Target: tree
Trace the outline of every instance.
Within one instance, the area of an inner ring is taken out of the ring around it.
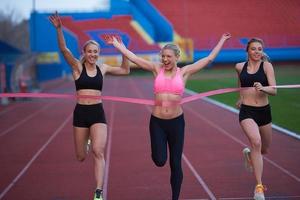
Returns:
[[[13,9],[8,13],[10,14],[5,14],[0,12],[0,28],[1,26],[0,33],[0,40],[2,40],[13,46],[26,52],[30,51],[29,40],[29,27],[28,20],[24,20],[20,22],[16,22],[15,18],[16,14]]]

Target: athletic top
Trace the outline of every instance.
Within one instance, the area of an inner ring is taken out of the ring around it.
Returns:
[[[103,83],[103,77],[101,72],[98,66],[96,66],[97,74],[93,77],[88,76],[85,65],[83,63],[83,68],[79,78],[76,80],[75,81],[76,91],[80,90],[81,89],[91,89],[98,90],[102,91]]]
[[[180,73],[180,69],[178,67],[175,75],[173,78],[169,78],[164,75],[165,70],[163,69],[165,68],[161,68],[159,73],[156,78],[154,84],[154,92],[155,94],[160,93],[165,93],[163,92],[175,94],[182,95],[184,91],[184,82]]]
[[[263,63],[262,61],[259,67],[259,68],[256,73],[250,74],[247,71],[248,62],[245,62],[245,63],[239,76],[241,85],[241,87],[253,87],[254,83],[255,82],[259,82],[263,85],[261,86],[269,86],[266,74],[265,73],[263,67]]]

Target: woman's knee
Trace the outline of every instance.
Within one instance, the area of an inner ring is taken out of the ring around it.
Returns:
[[[85,160],[86,156],[87,155],[77,154],[76,153],[76,158],[79,162],[83,162]]]
[[[103,159],[104,157],[104,149],[100,148],[93,148],[92,152],[95,157],[99,159]]]
[[[152,159],[156,166],[161,167],[163,167],[165,164],[167,159],[161,158],[157,158],[153,156],[152,155]]]
[[[268,152],[268,148],[266,147],[262,147],[261,150],[261,154],[267,154]]]
[[[261,151],[262,145],[262,144],[260,139],[252,139],[251,141],[251,145],[254,150],[258,150]]]

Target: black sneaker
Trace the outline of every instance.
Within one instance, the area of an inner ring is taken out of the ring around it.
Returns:
[[[94,196],[94,200],[104,200],[103,197],[103,191],[99,189],[96,189],[95,192]]]

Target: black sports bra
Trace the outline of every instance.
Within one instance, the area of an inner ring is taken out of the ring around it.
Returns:
[[[245,63],[239,76],[241,85],[241,87],[253,87],[254,83],[255,82],[259,82],[263,85],[261,86],[269,86],[266,74],[265,73],[263,67],[263,63],[262,61],[257,72],[253,74],[249,74],[247,71],[248,62],[245,62]]]
[[[83,68],[79,78],[76,80],[75,81],[76,91],[80,90],[81,89],[91,89],[98,90],[102,91],[103,83],[103,77],[101,72],[98,66],[96,66],[97,74],[93,77],[88,76],[85,65],[83,63]]]

